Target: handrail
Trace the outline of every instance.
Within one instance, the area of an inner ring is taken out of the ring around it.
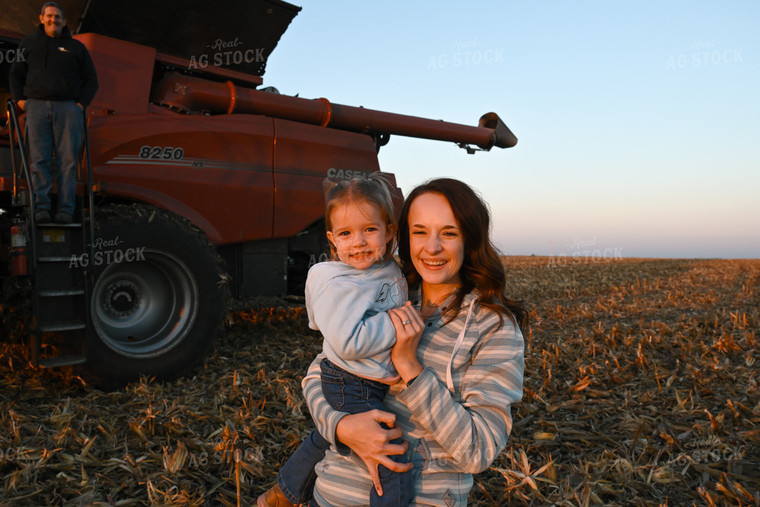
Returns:
[[[32,189],[32,181],[28,163],[24,148],[25,144],[24,137],[19,126],[18,117],[16,114],[15,105],[11,99],[7,100],[7,109],[9,120],[9,135],[11,146],[11,162],[13,170],[13,195],[14,201],[17,197],[17,169],[15,161],[15,155],[16,139],[18,139],[18,146],[21,157],[22,167],[31,191]],[[32,208],[32,217],[34,217],[34,200],[30,194],[30,200]]]
[[[7,105],[6,110],[7,121],[10,149],[10,156],[12,172],[12,203],[16,204],[17,196],[17,177],[16,170],[17,166],[15,158],[15,132],[11,118],[11,112],[7,109],[11,106]]]
[[[36,242],[37,238],[36,229],[35,204],[33,184],[24,148],[25,147],[24,138],[20,129],[13,101],[10,98],[7,102],[7,108],[10,121],[10,132],[11,153],[13,154],[15,147],[14,143],[18,138],[18,145],[21,156],[22,167],[27,180],[29,191],[26,204],[30,206],[29,221],[29,227],[27,230],[27,235],[29,239],[29,251],[31,259],[31,275],[36,278],[37,268],[37,246]],[[38,365],[41,342],[39,328],[36,324],[32,327],[30,336],[31,342],[30,346],[31,358],[32,363]],[[14,184],[14,205],[17,204],[16,171],[15,162],[13,162]],[[37,291],[33,291],[33,305],[35,315],[39,304]]]
[[[33,231],[35,227],[35,218],[33,182],[31,175],[29,166],[24,148],[25,144],[23,135],[19,126],[18,117],[15,110],[15,105],[11,99],[7,100],[7,108],[9,119],[9,132],[14,179],[14,192],[13,199],[17,199],[16,173],[15,158],[14,154],[15,150],[15,140],[18,139],[18,147],[21,158],[22,166],[30,192],[28,199],[30,206],[30,214],[31,230]],[[31,242],[32,248],[32,255],[34,259],[35,247],[35,243],[33,238]],[[33,234],[30,235],[34,238]]]
[[[86,113],[86,107],[83,110],[83,143],[86,168],[86,178],[88,198],[89,230],[85,229],[89,236],[88,249],[88,259],[94,259],[95,232],[94,200],[93,183],[89,144],[88,121],[88,117]],[[84,211],[82,217],[84,224]]]

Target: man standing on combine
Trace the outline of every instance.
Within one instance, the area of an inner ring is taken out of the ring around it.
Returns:
[[[56,212],[52,220],[63,224],[72,222],[75,206],[76,176],[77,165],[82,146],[84,117],[83,110],[92,100],[98,87],[95,67],[85,45],[72,38],[61,7],[54,2],[46,2],[41,9],[40,24],[35,32],[24,39],[19,46],[19,53],[23,55],[23,59],[17,59],[10,71],[10,87],[13,99],[19,108],[26,112],[26,117],[36,211],[35,218],[38,223],[50,222],[52,210],[49,195],[53,185],[51,170],[56,167],[58,192]]]

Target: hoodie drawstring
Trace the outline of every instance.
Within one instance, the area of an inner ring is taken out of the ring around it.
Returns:
[[[470,303],[468,313],[463,327],[457,339],[448,364],[446,372],[446,384],[450,392],[454,393],[454,388],[452,376],[452,367],[454,358],[461,347],[473,310],[475,301],[474,297]]]

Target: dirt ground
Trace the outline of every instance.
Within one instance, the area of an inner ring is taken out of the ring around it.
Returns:
[[[476,476],[470,506],[702,505],[760,506],[760,361],[757,332],[760,319],[760,260],[675,260],[506,257],[510,298],[523,299],[531,311],[532,324],[526,332],[526,365],[523,403],[513,408],[514,428],[506,449],[486,472]],[[188,376],[167,383],[145,379],[109,392],[94,388],[74,369],[42,370],[31,368],[19,347],[0,344],[0,505],[126,506],[131,505],[248,505],[275,480],[277,470],[313,426],[301,397],[300,380],[320,346],[319,336],[307,328],[302,301],[294,299],[239,306],[231,311],[212,354]]]

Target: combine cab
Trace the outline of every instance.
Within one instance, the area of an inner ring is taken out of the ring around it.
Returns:
[[[207,352],[222,322],[226,297],[276,296],[302,293],[307,268],[325,255],[322,182],[325,177],[348,178],[380,170],[376,154],[392,134],[453,142],[470,151],[512,147],[517,140],[494,112],[482,116],[478,126],[467,126],[331,103],[327,100],[285,96],[261,85],[266,61],[299,8],[279,0],[237,1],[226,10],[219,3],[156,1],[121,3],[92,0],[82,5],[63,5],[70,28],[88,48],[97,69],[100,89],[86,113],[86,147],[81,160],[76,219],[72,225],[34,224],[34,208],[29,187],[29,162],[23,148],[24,133],[23,114],[9,102],[0,140],[0,278],[3,285],[2,316],[6,329],[25,325],[24,339],[34,363],[46,367],[84,363],[90,373],[120,382],[144,375],[166,378],[182,374]],[[7,101],[7,74],[21,37],[35,27],[37,9],[2,0],[4,19],[0,32],[0,93]],[[172,12],[172,16],[150,16],[165,23],[135,18],[135,12]],[[207,26],[203,40],[198,41],[196,26]],[[19,340],[19,332],[6,334]]]

